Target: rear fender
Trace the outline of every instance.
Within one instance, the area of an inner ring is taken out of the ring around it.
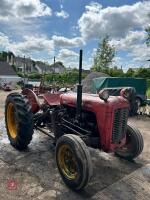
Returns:
[[[32,108],[32,112],[35,114],[36,113],[40,110],[41,106],[39,100],[37,96],[31,89],[26,88],[22,90],[22,94],[26,96]]]
[[[46,103],[50,105],[51,106],[55,106],[60,105],[60,95],[61,97],[62,93],[52,93],[48,92],[44,94],[43,97]]]

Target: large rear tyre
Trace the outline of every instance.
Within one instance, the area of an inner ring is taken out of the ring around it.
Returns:
[[[31,109],[31,107],[27,99],[22,95],[18,93],[12,93],[7,96],[7,97],[5,105],[5,120],[7,132],[8,137],[12,146],[19,150],[23,150],[26,149],[26,148],[32,139],[33,131],[33,115]]]
[[[120,157],[128,160],[132,160],[141,154],[142,151],[144,146],[143,138],[139,130],[132,125],[130,124],[127,125],[126,136],[126,142],[125,146],[121,148],[116,150],[115,154]]]
[[[88,183],[91,177],[92,173],[92,164],[89,151],[88,148],[80,137],[72,134],[66,134],[68,135],[64,135],[59,138],[56,147],[56,160],[59,171],[62,178],[66,185],[72,189],[77,191],[83,189]]]

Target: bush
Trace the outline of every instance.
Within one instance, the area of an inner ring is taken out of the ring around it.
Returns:
[[[15,65],[12,65],[13,70],[16,72],[17,72],[17,69]]]
[[[19,72],[16,74],[20,77],[23,77],[23,74],[20,72]]]
[[[38,73],[34,72],[36,73],[29,74],[28,77],[30,79],[41,79],[42,77],[42,75]]]
[[[78,71],[71,71],[73,72],[64,73],[60,74],[52,73],[45,75],[45,81],[49,83],[50,84],[52,84],[54,82],[61,84],[67,84],[65,83],[70,84],[74,84],[78,82]],[[88,73],[83,73],[82,76],[82,78],[85,78],[87,74]]]

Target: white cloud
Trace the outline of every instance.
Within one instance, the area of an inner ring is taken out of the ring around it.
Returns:
[[[127,53],[128,58],[132,59],[133,61],[142,62],[146,61],[150,56],[150,48],[146,46],[145,42],[146,38],[146,32],[144,31],[130,31],[125,37],[119,40],[112,40],[109,42],[115,46],[117,50],[123,50],[129,53]]]
[[[30,37],[26,36],[25,38],[24,36],[24,41],[22,42],[17,43],[13,43],[9,44],[9,46],[8,47],[10,51],[12,51],[17,54],[30,54],[38,52],[47,51],[49,53],[54,50],[54,48],[53,41],[50,40],[45,37],[39,36],[41,37]]]
[[[5,35],[2,33],[0,33],[0,48],[10,51],[17,55],[23,55],[23,54],[27,55],[31,55],[35,53],[41,53],[45,51],[50,54],[54,51],[54,44],[52,40],[50,40],[44,36],[37,36],[33,37],[25,36],[23,41],[19,42],[11,42],[9,38]]]
[[[69,17],[69,15],[66,11],[62,10],[59,12],[55,12],[55,14],[57,17],[61,17],[65,19]]]
[[[122,57],[118,56],[116,56],[114,60],[114,62],[117,62],[115,63],[122,61]]]
[[[94,58],[96,54],[97,50],[96,48],[93,48],[91,55],[92,58]]]
[[[24,36],[22,41],[16,42],[14,42],[10,41],[9,37],[0,32],[0,49],[4,49],[10,51],[11,51],[17,55],[22,55],[24,54],[29,56],[35,54],[35,53],[46,52],[50,54],[54,54],[54,50],[56,45],[57,46],[56,48],[64,47],[68,46],[70,47],[79,46],[81,41],[81,39],[79,38],[74,38],[70,39],[59,36],[54,36],[51,38],[50,39],[43,35],[25,36]],[[64,48],[62,49],[60,49],[57,57],[60,59],[69,59],[73,60],[78,58],[78,53],[75,52],[71,50]]]
[[[146,34],[144,30],[146,26],[150,25],[150,20],[148,16],[150,12],[150,1],[145,1],[141,2],[138,2],[134,4],[130,5],[125,5],[118,7],[111,7],[103,8],[101,4],[94,2],[91,3],[85,7],[85,11],[82,15],[78,21],[78,24],[82,39],[86,42],[90,40],[104,37],[107,33],[109,35],[111,40],[109,44],[113,44],[116,48],[117,52],[120,51],[124,51],[124,56],[118,57],[115,60],[114,64],[117,63],[124,66],[134,65],[138,66],[146,64],[146,60],[150,57],[150,49],[145,45]],[[95,49],[94,48],[92,55],[92,58],[95,53]]]
[[[8,36],[0,32],[0,49],[9,50],[21,55],[26,54],[31,55],[36,54],[44,60],[45,52],[53,53],[55,47],[57,50],[60,48],[58,55],[55,56],[61,59],[65,64],[67,66],[78,67],[78,56],[76,52],[69,50],[70,48],[79,47],[86,44],[90,40],[99,38],[109,34],[111,39],[110,43],[114,45],[118,51],[122,50],[125,52],[124,56],[116,58],[116,62],[127,66],[134,65],[139,66],[150,57],[150,49],[144,44],[146,35],[144,29],[150,22],[148,16],[150,5],[150,1],[137,2],[137,3],[130,5],[126,5],[118,7],[111,7],[103,8],[101,4],[92,2],[85,7],[85,12],[83,13],[78,21],[78,26],[74,26],[69,30],[77,34],[80,30],[80,36],[76,36],[72,34],[72,38],[68,38],[62,35],[54,34],[51,38],[41,35],[40,36],[32,34],[33,32],[44,32],[41,29],[41,24],[36,22],[42,21],[37,17],[46,16],[52,16],[52,9],[46,5],[42,0],[1,0],[0,7],[0,20],[2,24],[6,20],[5,25],[9,26],[8,32],[8,33],[12,32],[16,39],[23,35],[29,35],[22,38],[22,41],[11,42]],[[88,49],[90,52],[87,57],[85,64],[85,66],[91,66],[95,50]],[[65,12],[63,6],[60,6],[60,12],[53,13],[58,17],[66,18],[70,15]]]
[[[4,34],[0,32],[0,48],[4,48],[8,46],[9,44],[9,38]]]
[[[139,44],[135,45],[134,49],[132,49],[131,53],[129,55],[133,57],[133,61],[142,62],[144,62],[148,60],[149,58],[150,60],[150,48],[147,47],[146,44]]]
[[[79,53],[68,49],[60,49],[60,50],[57,56],[56,55],[56,59],[62,62],[63,62],[63,63],[66,67],[77,68],[78,70],[79,64]],[[83,69],[90,69],[92,65],[92,62],[90,57],[87,59],[84,58],[83,61]]]
[[[4,20],[8,21],[14,18],[19,19],[23,19],[33,17],[37,17],[46,16],[46,15],[50,16],[52,15],[52,11],[50,7],[49,7],[44,3],[43,3],[39,0],[12,0],[1,0],[0,5],[0,20]]]
[[[64,62],[62,63],[67,67],[75,68],[75,67],[77,68],[79,64],[78,65],[79,61],[79,54],[77,52],[67,49],[60,49],[58,55],[56,56],[57,60],[62,61],[60,62]]]
[[[146,38],[146,32],[144,31],[129,31],[127,35],[125,35],[127,36],[123,38],[116,40],[118,39],[112,39],[110,42],[110,44],[114,45],[117,49],[130,50],[134,49],[137,44],[145,42]]]
[[[75,60],[78,56],[78,53],[75,52],[71,50],[67,49],[62,49],[59,51],[58,58],[59,59],[69,59],[67,58],[71,59],[69,58],[75,58]]]
[[[145,1],[143,2],[138,2],[132,5],[126,5],[118,7],[112,7],[102,8],[102,5],[98,3],[92,3],[88,5],[85,7],[85,11],[82,15],[80,19],[78,21],[79,28],[81,33],[81,35],[85,41],[94,38],[102,37],[108,34],[113,38],[120,38],[125,37],[128,33],[130,31],[135,29],[136,28],[140,29],[147,25],[149,22],[148,13],[149,15],[150,9],[149,11],[150,5],[150,1]]]
[[[71,38],[71,39],[61,36],[58,36],[54,35],[53,37],[52,35],[52,40],[53,40],[55,45],[61,47],[77,47],[84,44],[82,38],[80,37]]]

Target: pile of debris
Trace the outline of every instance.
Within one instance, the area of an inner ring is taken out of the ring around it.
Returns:
[[[102,77],[110,77],[110,76],[104,73],[100,72],[91,72],[82,82],[83,88],[83,92],[86,93],[91,93],[92,92],[91,89],[92,80],[95,78]]]

